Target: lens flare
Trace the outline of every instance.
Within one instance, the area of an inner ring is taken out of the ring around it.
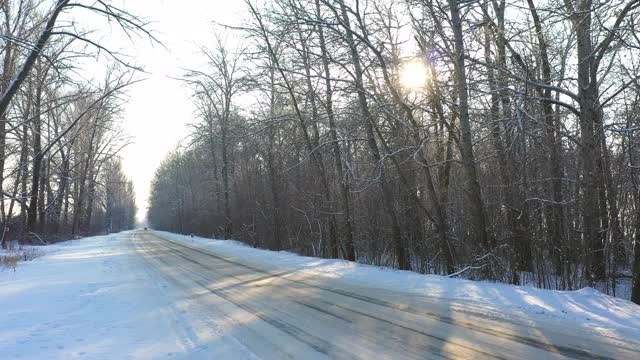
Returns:
[[[401,67],[400,72],[400,83],[403,87],[411,89],[417,89],[422,88],[426,85],[427,77],[427,68],[421,61],[415,60],[404,63]]]

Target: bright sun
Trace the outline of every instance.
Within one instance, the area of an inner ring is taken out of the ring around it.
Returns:
[[[411,89],[418,89],[424,87],[426,83],[427,79],[427,69],[425,65],[419,61],[415,60],[413,61],[407,62],[402,65],[400,71],[400,82],[403,87]]]

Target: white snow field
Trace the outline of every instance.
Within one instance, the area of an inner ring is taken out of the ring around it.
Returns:
[[[238,242],[208,239],[161,232],[140,230],[71,241],[46,247],[46,256],[0,271],[0,359],[173,359],[328,358],[590,358],[639,359],[640,352],[640,307],[625,300],[610,297],[591,289],[570,292],[554,291],[417,274],[342,261],[305,257],[289,253],[255,249]]]

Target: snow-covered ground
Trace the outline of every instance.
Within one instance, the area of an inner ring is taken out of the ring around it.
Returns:
[[[212,324],[204,341],[191,341],[188,332],[189,317],[197,314],[182,313],[175,303],[174,294],[165,291],[167,284],[148,268],[133,248],[125,233],[69,241],[45,247],[46,255],[31,261],[19,263],[15,270],[6,268],[0,270],[0,359],[86,359],[231,358],[252,358],[250,354],[235,339],[227,337]]]
[[[0,269],[0,359],[42,359],[201,358],[250,359],[255,356],[235,338],[224,331],[211,316],[210,309],[191,306],[181,293],[172,288],[173,284],[151,266],[136,249],[128,232],[71,241],[41,248],[47,254],[32,261],[19,263],[15,270],[8,268]],[[370,287],[411,294],[452,304],[461,304],[467,309],[499,318],[544,319],[546,324],[558,323],[558,328],[570,330],[574,324],[622,342],[640,337],[640,307],[625,300],[611,297],[590,289],[570,292],[554,291],[484,282],[477,282],[382,268],[343,261],[304,257],[289,253],[255,249],[238,242],[208,239],[161,232],[153,232],[166,239],[183,243],[264,270],[309,275],[359,287]]]
[[[294,270],[335,278],[358,285],[419,294],[431,298],[441,298],[445,301],[472,303],[478,311],[498,314],[507,318],[522,318],[541,317],[590,325],[592,329],[607,333],[614,331],[622,338],[629,336],[640,338],[640,306],[623,299],[612,297],[590,288],[586,288],[576,291],[557,291],[498,283],[473,281],[434,275],[426,275],[340,260],[305,257],[283,251],[277,252],[252,248],[238,241],[216,240],[156,231],[162,237],[204,248],[218,254],[265,270],[274,271]]]

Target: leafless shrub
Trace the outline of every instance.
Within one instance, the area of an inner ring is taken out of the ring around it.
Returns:
[[[15,270],[19,261],[30,261],[42,256],[45,254],[43,250],[39,248],[35,247],[27,247],[19,246],[9,250],[0,254],[0,268],[11,268]]]

